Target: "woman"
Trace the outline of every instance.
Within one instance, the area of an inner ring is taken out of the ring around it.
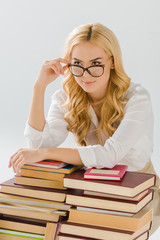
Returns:
[[[128,170],[133,171],[138,171],[155,173],[150,160],[153,146],[153,117],[150,97],[147,91],[143,87],[138,84],[131,83],[129,78],[123,68],[121,56],[121,51],[117,40],[113,32],[100,23],[83,25],[73,30],[68,39],[66,45],[63,58],[47,61],[43,65],[37,80],[34,85],[32,103],[28,122],[25,131],[25,135],[29,144],[30,149],[20,149],[10,158],[9,167],[13,167],[14,171],[18,173],[23,164],[35,162],[46,159],[51,159],[88,167],[95,167],[99,168],[106,167],[112,168],[115,164],[124,164],[128,165]],[[60,74],[64,75],[63,90],[60,90],[53,94],[52,101],[46,120],[44,114],[44,98],[46,87],[57,78]],[[69,131],[73,133],[79,146],[76,148],[57,148],[66,138]],[[159,225],[160,214],[157,206],[154,210],[154,223],[152,228],[152,232],[156,230]],[[155,201],[154,205],[159,204],[160,194],[158,189],[159,183],[159,179],[157,175],[157,184],[155,188]]]

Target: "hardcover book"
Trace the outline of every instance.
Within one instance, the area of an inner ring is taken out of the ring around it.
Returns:
[[[42,187],[49,188],[62,189],[66,189],[63,185],[63,181],[52,180],[44,179],[33,178],[20,176],[17,175],[15,178],[15,184],[18,184],[30,186]]]
[[[78,169],[82,168],[82,166],[75,165],[69,164],[68,165],[58,169],[52,168],[46,167],[48,168],[41,167],[30,165],[24,164],[26,165],[23,165],[21,169],[30,169],[35,170],[52,172],[56,173],[60,173],[69,174],[77,170]]]
[[[43,225],[43,229],[41,225],[38,224],[42,224],[42,222],[41,222],[34,220],[34,223],[33,220],[23,219],[23,220],[19,218],[8,218],[4,216],[0,222],[0,228],[1,230],[0,235],[0,239],[3,240],[32,240],[39,239],[49,240],[54,239],[57,227],[57,223],[47,222],[43,221]]]
[[[142,199],[139,201],[125,200],[110,198],[97,197],[87,196],[89,197],[84,196],[82,191],[75,191],[75,193],[71,195],[67,194],[66,201],[66,203],[75,206],[80,206],[84,207],[100,209],[107,210],[125,212],[130,213],[134,213],[134,214],[138,212],[144,207],[153,199],[153,195],[154,191],[150,189],[148,194]]]
[[[25,169],[21,168],[20,171],[20,176],[27,177],[36,178],[43,179],[52,180],[63,181],[63,179],[65,175],[66,174],[60,173],[58,173],[46,171],[35,170],[29,169]]]
[[[48,200],[49,201],[42,199],[38,199],[24,196],[20,196],[9,194],[1,193],[0,191],[0,203],[6,203],[12,205],[18,206],[19,205],[24,205],[31,206],[31,207],[36,209],[36,207],[46,208],[52,208],[60,210],[69,210],[71,207],[72,206],[64,203],[52,201]]]
[[[47,222],[44,220],[36,220],[14,216],[1,215],[0,218],[0,228],[8,229],[18,231],[22,231],[31,233],[40,234],[44,235],[45,234]],[[54,223],[55,225],[57,224],[55,223]]]
[[[145,190],[150,188],[155,185],[156,178],[154,174],[153,174],[134,172],[127,171],[124,176],[122,180],[123,181],[112,181],[104,180],[106,181],[98,180],[84,179],[84,170],[79,170],[79,171],[72,173],[71,174],[64,177],[64,187],[76,189],[87,190],[97,192],[112,194],[129,197],[134,197]]]
[[[100,168],[102,169],[93,168],[87,169],[87,170],[84,174],[84,178],[87,179],[93,179],[106,180],[110,180],[121,181],[124,175],[128,168],[128,166],[126,165],[117,165],[110,169],[108,168]]]
[[[17,239],[20,237],[25,237],[26,239],[28,238],[40,240],[44,239],[44,235],[37,234],[33,234],[32,232],[32,234],[27,232],[17,231],[11,230],[0,228],[0,238],[2,239],[1,237],[8,235],[10,237],[14,236],[18,238]]]
[[[1,185],[1,189],[0,189],[2,193],[12,194],[14,195],[30,197],[40,199],[48,200],[48,199],[52,201],[64,202],[66,197],[66,193],[70,193],[71,189],[64,190],[60,189],[46,188],[32,186],[28,186],[17,184],[15,184],[15,178],[12,178],[0,184]]]
[[[54,240],[93,240],[93,238],[80,236],[71,234],[67,234],[59,232],[57,235],[57,238]],[[94,240],[100,240],[100,238],[94,238]]]
[[[79,237],[86,237],[94,239],[114,239],[125,240],[142,239],[140,238],[139,238],[142,234],[147,233],[146,236],[148,236],[148,232],[151,226],[151,222],[149,222],[143,226],[143,227],[136,231],[131,231],[116,229],[106,227],[98,226],[94,226],[81,223],[78,223],[66,221],[58,224],[59,226],[60,224],[57,236],[62,236],[61,233],[66,234],[72,234]],[[64,238],[60,238],[61,240]]]
[[[17,206],[5,204],[0,204],[0,212],[5,215],[17,216],[21,217],[25,217],[35,219],[48,221],[53,222],[57,222],[62,219],[66,217],[67,216],[67,212],[65,211],[61,211],[54,209],[46,209],[35,207],[37,208],[31,208],[30,206],[26,206],[22,205]]]
[[[144,191],[134,197],[129,197],[116,195],[104,193],[95,192],[91,191],[84,190],[83,193],[84,196],[90,196],[94,197],[94,196],[106,198],[122,199],[123,200],[139,201],[145,196],[148,194],[149,190],[150,189],[148,189]]]
[[[44,161],[40,161],[35,163],[29,163],[26,165],[37,166],[47,168],[51,168],[58,169],[68,165],[68,164],[63,162],[52,160],[42,160]]]
[[[71,222],[85,224],[96,226],[102,226],[110,228],[125,230],[130,231],[136,231],[143,227],[148,223],[152,221],[153,215],[153,209],[149,209],[146,207],[140,211],[132,216],[128,216],[116,215],[100,213],[74,210],[75,209],[70,209],[68,221]]]

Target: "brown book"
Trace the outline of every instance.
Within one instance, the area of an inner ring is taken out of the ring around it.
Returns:
[[[49,240],[54,238],[57,226],[57,223],[49,222],[48,222],[44,220],[39,220],[20,217],[14,216],[10,216],[2,215],[1,213],[0,220],[0,228],[11,230],[26,232],[35,234],[39,234],[44,235],[44,240]],[[18,240],[20,239],[18,238],[12,238]],[[28,240],[28,238],[25,238],[25,240],[27,239]],[[7,239],[9,239],[8,237]]]
[[[66,218],[67,214],[67,212],[65,211],[60,211],[55,209],[41,208],[35,207],[33,208],[29,206],[19,205],[20,206],[16,205],[16,206],[5,204],[0,204],[0,212],[5,215],[9,215],[23,217],[34,219],[43,220],[45,219],[45,221],[57,222],[62,219]]]
[[[76,209],[79,211],[85,211],[90,212],[101,213],[108,214],[117,215],[128,216],[132,216],[135,214],[126,212],[115,211],[102,209],[100,209],[88,207],[77,206]]]
[[[28,177],[16,176],[15,179],[15,184],[18,184],[30,186],[42,187],[49,188],[62,189],[66,189],[63,185],[63,181],[49,180],[44,179],[32,178]]]
[[[57,236],[56,240],[93,240],[93,239],[93,238],[84,237],[72,235],[71,234],[67,234],[59,233]],[[144,233],[143,234],[133,240],[137,239],[135,240],[147,240],[149,237],[149,231]],[[101,239],[95,238],[94,237],[94,240],[99,240]],[[113,240],[115,240],[114,237]],[[131,238],[128,239],[131,240]]]
[[[93,191],[111,194],[114,194],[122,196],[130,197],[134,197],[145,190],[155,185],[155,183],[156,179],[154,174],[141,173],[137,172],[133,172],[127,171],[124,176],[122,180],[123,181],[116,181],[96,180],[84,179],[84,174],[85,170],[80,170],[64,177],[64,187],[69,188],[85,190]]]
[[[132,215],[134,216],[128,216],[116,215],[92,212],[82,211],[71,209],[69,213],[69,221],[79,223],[92,225],[97,226],[102,226],[111,228],[124,230],[131,231],[136,231],[141,228],[147,223],[152,221],[153,210],[152,209],[148,210],[145,206],[139,213]]]
[[[93,238],[80,236],[76,236],[76,235],[61,233],[61,232],[57,234],[56,240],[93,240],[93,239]],[[94,238],[94,239],[94,240],[99,240],[101,239],[99,238]]]
[[[57,240],[93,240],[93,238],[89,238],[77,236],[68,234],[59,233],[56,239]],[[144,233],[140,236],[137,238],[135,239],[138,240],[147,240],[149,237],[149,232],[146,232]],[[94,240],[99,240],[101,239],[94,238]],[[114,238],[113,240],[115,240]]]
[[[12,216],[1,215],[0,218],[0,228],[8,229],[18,231],[22,231],[31,233],[40,234],[44,235],[45,234],[47,222],[45,220],[43,221],[39,221],[37,220],[33,221],[32,219],[20,218]],[[57,224],[55,223],[54,223],[55,225]]]
[[[148,194],[140,201],[137,201],[139,202],[129,200],[125,200],[110,198],[96,197],[89,196],[87,197],[83,195],[83,191],[74,191],[76,192],[71,195],[67,194],[66,201],[66,203],[75,206],[79,206],[93,208],[102,209],[107,210],[124,212],[131,213],[137,213],[153,199],[153,195],[154,191],[150,189]]]
[[[84,196],[89,196],[87,195],[94,197],[94,196],[103,197],[104,199],[107,198],[111,198],[124,200],[139,201],[148,194],[149,190],[150,189],[148,189],[144,191],[134,197],[131,198],[131,197],[122,196],[110,194],[104,193],[95,192],[91,191],[84,190],[83,193]]]
[[[26,238],[27,237],[22,237],[18,236],[18,237],[13,235],[1,234],[0,239],[3,240],[39,240],[37,239],[28,237]]]
[[[36,234],[44,235],[42,236],[44,240],[49,240],[54,239],[55,234],[57,226],[57,223],[49,222],[44,221],[46,220],[39,220],[23,218],[20,218],[16,216],[14,217],[13,215],[12,217],[3,215],[1,213],[0,220],[0,229],[11,230],[19,232],[22,232]],[[37,239],[39,238],[20,237],[12,235],[4,234],[6,235],[0,234],[0,239],[6,239],[10,240],[9,236],[13,239],[19,240],[19,237],[26,240],[31,239]]]
[[[68,205],[64,203],[46,200],[33,198],[23,196],[19,196],[15,195],[2,193],[0,191],[0,203],[6,203],[12,205],[17,205],[21,204],[22,205],[26,205],[34,207],[51,208],[57,209],[60,210],[69,210],[71,207],[71,205]]]
[[[61,173],[57,173],[46,171],[35,170],[27,169],[22,169],[21,167],[20,174],[21,176],[26,177],[38,178],[43,179],[52,180],[63,181],[63,179],[65,175],[66,174]]]
[[[1,186],[1,192],[11,194],[22,196],[30,197],[35,198],[43,199],[48,200],[48,199],[53,201],[64,202],[66,197],[66,194],[70,192],[70,190],[59,190],[50,188],[46,188],[31,186],[26,186],[18,184],[15,184],[15,178],[12,178],[0,184]]]
[[[60,173],[69,174],[81,168],[82,168],[82,166],[74,165],[70,164],[62,168],[57,169],[45,168],[44,170],[44,167],[33,166],[25,164],[21,169],[29,169],[33,170],[46,171],[54,173]]]
[[[22,231],[18,231],[6,229],[0,229],[0,235],[1,237],[6,236],[11,236],[19,238],[19,237],[21,238],[25,237],[23,238],[35,239],[40,240],[44,239],[44,235],[31,233],[26,232]]]
[[[111,239],[126,240],[141,239],[142,234],[148,232],[151,226],[151,222],[149,222],[146,224],[141,228],[136,231],[131,231],[115,229],[106,227],[98,226],[94,226],[85,224],[81,224],[73,222],[65,221],[66,222],[62,222],[59,228],[58,233],[57,235],[60,236],[60,233],[67,234],[72,234],[76,236],[82,237],[86,237],[94,239],[100,238],[98,239]],[[63,237],[57,239],[61,240],[63,240],[66,238],[61,238]],[[149,234],[148,233],[145,235],[147,236]]]

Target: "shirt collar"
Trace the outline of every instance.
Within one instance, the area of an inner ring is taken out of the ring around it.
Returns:
[[[98,127],[98,119],[96,114],[92,106],[90,104],[90,107],[91,119],[95,126]]]

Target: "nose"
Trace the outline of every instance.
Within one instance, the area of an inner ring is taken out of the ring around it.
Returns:
[[[89,75],[90,77],[90,75],[86,69],[85,70],[83,76],[85,77]]]

